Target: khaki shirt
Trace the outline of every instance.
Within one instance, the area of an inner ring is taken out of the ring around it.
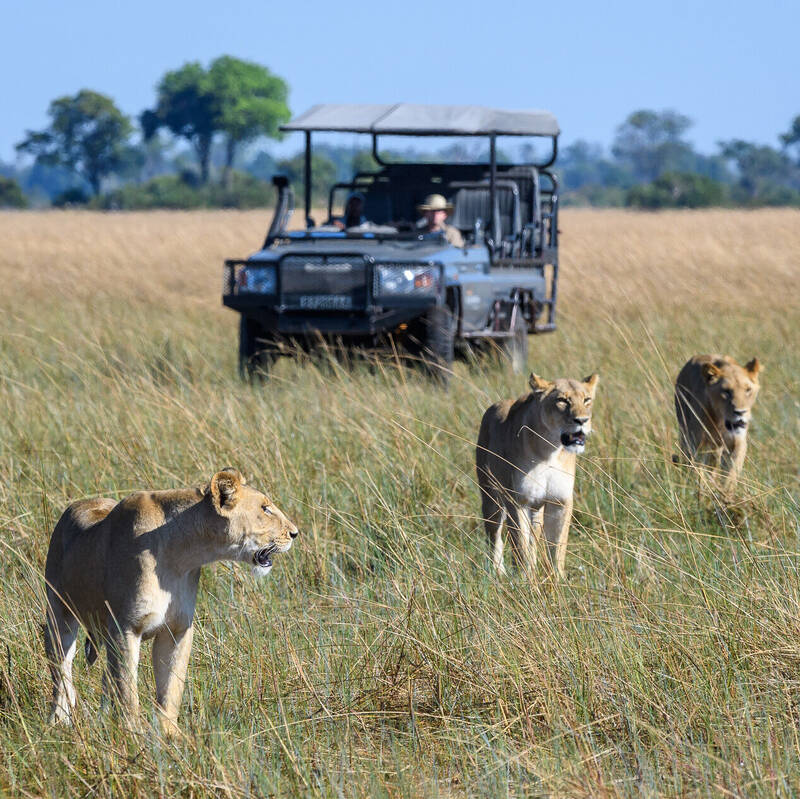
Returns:
[[[445,223],[444,228],[444,235],[447,241],[453,246],[459,248],[463,248],[465,245],[463,237],[459,229]]]
[[[459,229],[445,223],[443,226],[441,231],[448,243],[457,248],[462,248],[466,245]],[[430,232],[424,224],[425,220],[418,221],[417,225],[421,233]]]

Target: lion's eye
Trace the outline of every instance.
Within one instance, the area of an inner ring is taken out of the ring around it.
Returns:
[[[584,401],[584,405],[588,406],[589,405],[592,403],[592,399],[591,397],[587,397]]]
[[[724,390],[720,393],[724,399],[730,399],[732,393],[728,390]]]
[[[561,398],[556,401],[556,405],[561,409],[563,410],[567,408],[569,404],[567,400],[563,398]]]
[[[752,393],[752,387],[748,386],[746,388],[746,394],[749,395]]]
[[[268,515],[274,515],[269,506],[263,504],[262,508],[263,512]]]

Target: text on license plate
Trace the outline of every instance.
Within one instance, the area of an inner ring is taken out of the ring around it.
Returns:
[[[346,310],[352,309],[353,305],[352,297],[347,295],[301,295],[299,299],[300,308],[313,309]]]

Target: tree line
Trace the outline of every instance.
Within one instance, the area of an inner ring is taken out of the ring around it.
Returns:
[[[33,163],[20,175],[5,166],[5,193],[0,183],[0,204],[4,195],[18,202],[23,189],[39,190],[57,205],[89,203],[101,207],[109,203],[187,206],[235,202],[238,194],[256,191],[251,201],[261,205],[269,200],[267,186],[259,187],[259,180],[237,181],[233,169],[238,154],[245,145],[260,137],[279,138],[279,126],[290,118],[287,82],[261,65],[223,55],[206,67],[194,61],[166,73],[157,84],[155,106],[144,110],[135,121],[123,113],[110,97],[88,89],[52,101],[48,109],[49,125],[41,131],[29,131],[16,148],[19,153],[31,156]],[[214,144],[222,146],[223,158],[217,190],[209,189]],[[175,152],[175,142],[185,141],[185,149]],[[186,148],[194,157],[187,157]]]
[[[800,206],[800,115],[796,116],[784,133],[777,135],[777,147],[735,139],[718,141],[716,152],[710,155],[698,153],[685,136],[693,124],[690,118],[674,111],[639,110],[633,113],[618,127],[609,154],[599,146],[580,140],[563,149],[557,162],[568,202],[591,205],[623,205],[642,208],[714,206],[718,205],[755,206],[790,205]]]
[[[0,206],[88,204],[100,208],[132,208],[222,206],[247,207],[269,205],[274,198],[269,179],[274,172],[286,173],[300,192],[304,176],[302,153],[277,161],[264,143],[281,138],[279,126],[290,118],[287,82],[264,66],[225,55],[207,65],[194,61],[166,73],[156,86],[154,105],[132,119],[121,111],[110,97],[88,89],[51,101],[48,111],[49,125],[40,131],[29,130],[15,148],[29,160],[25,167],[0,164]],[[772,146],[735,139],[721,141],[711,156],[697,152],[686,137],[693,120],[675,111],[635,110],[618,127],[610,150],[580,139],[562,150],[556,166],[565,203],[650,208],[725,205],[800,205],[800,114]],[[321,143],[314,151],[312,192],[320,202],[333,182],[376,167],[369,150]],[[410,157],[464,161],[485,158],[485,153],[460,142],[432,153],[413,151],[381,153],[386,159]],[[533,152],[527,144],[514,153],[498,153],[500,160],[527,159]]]

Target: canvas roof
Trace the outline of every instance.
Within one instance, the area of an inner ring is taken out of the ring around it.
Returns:
[[[430,135],[510,135],[557,136],[560,132],[556,118],[550,112],[538,110],[514,111],[495,109],[471,105],[429,105],[401,103],[397,104],[322,104],[314,106],[282,127],[283,131],[332,131],[383,134]]]

